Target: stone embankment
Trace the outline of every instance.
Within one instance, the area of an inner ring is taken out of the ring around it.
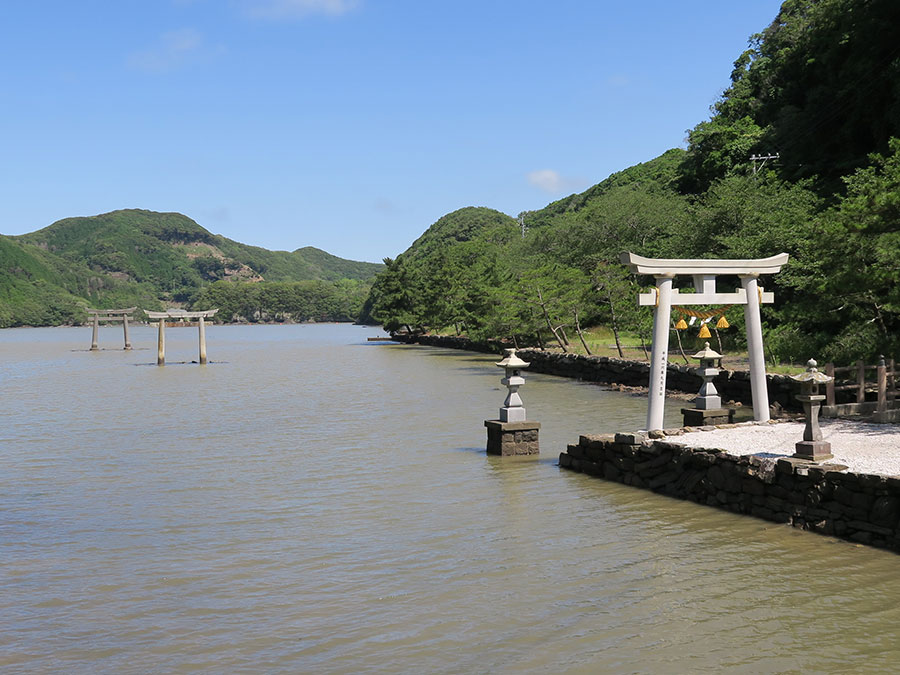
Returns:
[[[533,349],[520,349],[517,353],[530,364],[529,371],[579,379],[585,381],[620,385],[646,387],[649,380],[649,363],[602,356],[586,356]],[[431,335],[394,335],[397,341],[447,348],[496,353],[506,346],[495,342],[478,342],[462,337]],[[748,404],[752,403],[751,385],[748,372],[724,370],[713,381],[723,399]],[[770,404],[776,404],[784,409],[795,410],[800,409],[795,397],[799,392],[798,384],[787,376],[768,374],[767,381]],[[668,390],[697,394],[703,381],[696,373],[696,366],[669,364],[667,373],[666,386]]]
[[[775,458],[756,455],[736,456],[714,449],[698,449],[637,433],[626,434],[583,436],[558,458],[561,467],[670,496],[816,532],[900,552],[900,477],[864,474],[844,471],[848,467],[834,464],[816,464],[793,458]],[[670,434],[681,433],[671,429]]]

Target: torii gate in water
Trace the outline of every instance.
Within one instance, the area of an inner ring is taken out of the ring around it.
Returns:
[[[132,319],[131,314],[137,309],[135,307],[124,309],[85,309],[92,320],[92,341],[90,351],[99,351],[99,346],[98,341],[100,321],[122,321],[124,334],[124,350],[131,350],[132,348],[129,337],[128,322]]]
[[[158,354],[157,365],[165,366],[165,328],[167,319],[177,319],[182,322],[186,319],[197,319],[199,342],[199,363],[206,365],[207,361],[205,330],[205,319],[213,317],[219,309],[200,311],[189,311],[171,308],[163,312],[144,310],[149,319],[158,319]]]
[[[788,260],[788,254],[783,253],[764,259],[731,260],[723,259],[652,259],[625,252],[619,258],[633,273],[653,276],[657,284],[653,292],[639,294],[639,306],[655,306],[648,406],[647,430],[657,430],[663,427],[671,305],[735,304],[744,305],[754,420],[769,421],[769,408],[760,313],[760,305],[774,302],[774,293],[764,291],[757,281],[760,275],[777,273]],[[716,290],[716,275],[734,275],[740,278],[742,287],[731,293],[721,293]],[[673,287],[674,276],[693,276],[695,293],[682,293]]]

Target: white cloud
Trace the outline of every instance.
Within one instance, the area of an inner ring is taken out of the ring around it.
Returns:
[[[149,72],[162,72],[172,70],[194,58],[204,50],[204,40],[202,35],[194,29],[182,29],[163,33],[156,44],[148,49],[130,54],[128,61],[129,65],[137,69]]]
[[[361,0],[249,0],[245,3],[249,16],[265,19],[294,19],[303,18],[310,15],[321,14],[333,16],[340,16],[353,10],[360,4]]]
[[[554,170],[550,169],[543,169],[530,172],[526,175],[528,182],[532,185],[548,193],[554,194],[569,190],[575,189],[582,185],[583,181],[579,179],[564,177]]]

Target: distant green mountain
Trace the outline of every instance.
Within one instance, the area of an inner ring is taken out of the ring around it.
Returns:
[[[211,233],[183,214],[130,209],[88,217],[66,218],[35,232],[15,237],[0,236],[0,326],[56,324],[83,320],[85,306],[110,307],[136,305],[150,310],[173,304],[189,306],[205,287],[217,281],[245,282],[249,283],[321,281],[331,286],[350,279],[354,288],[370,281],[383,265],[342,259],[310,246],[292,252],[268,250],[244,244]],[[265,306],[256,309],[256,317],[266,317]]]
[[[211,233],[183,214],[130,209],[89,217],[67,218],[35,232],[18,237],[22,241],[39,246],[70,260],[83,261],[90,267],[139,282],[151,282],[157,285],[196,285],[201,282],[232,277],[272,281],[285,281],[314,279],[335,280],[346,278],[364,280],[372,277],[382,266],[378,264],[345,260],[311,247],[302,248],[293,252],[268,250],[240,243]],[[217,260],[221,264],[214,264],[209,259]]]

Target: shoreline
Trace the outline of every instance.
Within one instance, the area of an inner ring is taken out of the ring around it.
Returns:
[[[239,326],[306,325],[329,324],[349,324],[359,326],[363,328],[381,328],[372,324],[362,324],[355,321],[336,321],[305,321],[301,322],[287,321],[251,322],[247,321],[229,322],[206,322],[206,326]],[[2,327],[0,330],[31,329],[38,328],[90,328],[92,324],[88,322],[78,324],[74,323],[49,325],[26,325]],[[155,322],[136,320],[129,320],[129,326],[156,326]],[[101,328],[109,325],[101,324]]]
[[[559,467],[673,497],[854,542],[900,553],[900,470],[900,435],[889,425],[869,425],[843,420],[832,420],[822,424],[828,438],[832,438],[835,458],[821,464],[793,457],[790,443],[802,438],[802,425],[794,422],[727,424],[707,430],[684,428],[658,440],[640,432],[582,436],[559,455]]]
[[[701,427],[684,427],[649,433],[640,432],[582,436],[559,455],[559,467],[661,494],[861,544],[900,553],[900,434],[893,425],[876,425],[838,419],[822,420],[823,431],[833,442],[834,459],[821,463],[794,458],[794,443],[802,439],[803,427],[795,413],[767,422],[747,422]],[[645,394],[648,387],[614,381],[617,373],[649,378],[649,365],[604,357],[585,357],[569,354],[543,354],[537,350],[524,349],[517,352],[530,362],[533,371],[607,384],[611,390]],[[393,336],[397,342],[493,353],[500,347],[439,336]],[[789,407],[779,403],[798,391],[797,383],[786,376],[766,375],[771,401],[778,403],[782,410],[798,410],[796,401]],[[699,389],[700,377],[687,378],[686,368],[670,364],[667,375],[667,394],[694,393]],[[731,370],[715,380],[720,393],[731,382],[745,383],[749,399],[749,375]],[[668,384],[672,376],[679,389]]]
[[[650,368],[649,363],[604,356],[585,356],[569,353],[551,352],[534,348],[523,348],[516,351],[522,358],[530,362],[529,371],[610,385],[614,389],[647,392]],[[392,338],[398,343],[466,350],[481,353],[501,353],[506,344],[474,341],[464,337],[429,335],[396,335]],[[749,371],[723,369],[713,382],[725,402],[737,408],[753,404]],[[773,417],[780,416],[782,410],[800,412],[801,408],[795,397],[800,393],[799,384],[786,375],[766,374],[767,386]],[[666,388],[667,396],[696,395],[702,384],[702,378],[696,373],[697,367],[669,363],[667,369]]]

